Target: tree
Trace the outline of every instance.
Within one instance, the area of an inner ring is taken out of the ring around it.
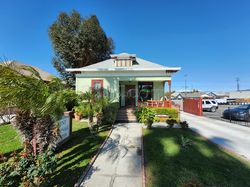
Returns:
[[[67,93],[72,91],[63,90],[63,85],[59,80],[55,78],[49,83],[44,82],[41,78],[39,74],[34,68],[27,66],[23,66],[17,67],[13,65],[0,65],[0,108],[4,108],[5,106],[9,106],[13,107],[17,109],[15,121],[14,125],[21,133],[23,137],[24,145],[28,144],[33,147],[34,153],[36,153],[36,147],[32,142],[35,135],[36,137],[36,142],[38,145],[39,153],[43,153],[47,149],[50,144],[56,140],[58,131],[58,127],[55,122],[60,119],[62,115],[65,110],[65,106],[68,100],[66,97],[71,95]],[[24,69],[31,72],[31,76],[26,76],[20,73]]]
[[[94,15],[86,18],[82,18],[80,14],[76,11],[72,11],[72,13],[68,14],[64,12],[60,13],[56,21],[50,26],[49,31],[49,36],[52,42],[54,50],[55,56],[52,61],[53,64],[60,74],[63,80],[69,85],[73,87],[75,80],[75,75],[64,71],[67,68],[77,68],[82,67],[96,63],[100,61],[108,59],[114,48],[112,39],[107,37],[100,24],[97,17]]]

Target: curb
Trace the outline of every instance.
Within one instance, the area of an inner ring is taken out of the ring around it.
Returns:
[[[102,144],[98,149],[97,153],[93,156],[91,160],[88,164],[86,168],[83,173],[78,180],[77,183],[75,183],[74,187],[80,187],[81,184],[84,180],[89,171],[93,165],[98,156],[106,143],[110,136],[113,130],[114,125],[112,125],[110,130],[107,136]]]
[[[143,126],[141,129],[142,134],[141,135],[141,145],[142,149],[141,147],[142,153],[141,159],[142,169],[142,187],[146,187],[146,175],[145,164],[144,149],[143,133]]]

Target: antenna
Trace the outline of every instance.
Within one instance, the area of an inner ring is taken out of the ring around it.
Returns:
[[[241,90],[240,89],[240,85],[239,82],[240,80],[238,76],[236,79],[237,87],[237,91]]]

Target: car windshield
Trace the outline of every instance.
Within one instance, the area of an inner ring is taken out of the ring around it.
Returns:
[[[250,107],[250,105],[242,105],[236,108],[240,109],[249,109]]]
[[[216,102],[214,101],[210,101],[214,104],[216,104]]]

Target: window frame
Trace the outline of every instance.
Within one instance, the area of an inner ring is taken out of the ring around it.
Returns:
[[[102,98],[103,96],[103,80],[101,79],[92,79],[91,82],[91,87],[93,92],[95,89],[95,85],[96,83],[100,83],[101,85],[100,91]]]

